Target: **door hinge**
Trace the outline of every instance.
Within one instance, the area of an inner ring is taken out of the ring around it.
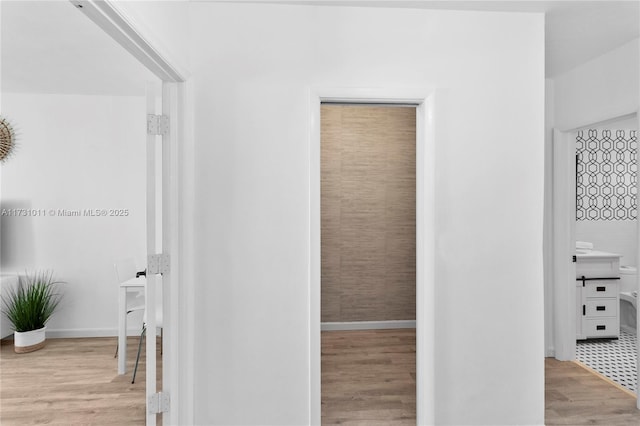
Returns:
[[[586,305],[583,304],[582,310],[583,312],[583,316],[586,316]]]
[[[577,262],[577,257],[578,256],[574,255],[572,257],[572,262],[575,263]]]
[[[169,412],[170,408],[170,395],[166,392],[160,392],[153,394],[148,397],[148,412],[151,414],[156,414]]]
[[[154,254],[148,256],[147,269],[147,274],[165,274],[170,272],[170,259],[169,254],[160,253],[162,254]]]
[[[158,115],[149,114],[147,117],[147,135],[167,135],[169,132],[169,117],[165,115]]]

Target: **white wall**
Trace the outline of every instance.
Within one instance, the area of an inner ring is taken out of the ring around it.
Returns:
[[[638,111],[638,105],[639,77],[640,73],[639,62],[639,38],[619,47],[574,69],[555,78],[555,127],[562,130],[569,130],[626,115]]]
[[[193,3],[191,8],[191,54],[195,104],[197,246],[196,270],[197,320],[195,420],[197,424],[307,424],[309,420],[309,136],[310,128],[309,89],[344,87],[423,87],[437,89],[437,167],[436,352],[436,424],[544,424],[542,247],[544,104],[544,24],[543,15],[383,9]]]
[[[638,223],[636,219],[635,221],[576,221],[576,241],[583,241],[592,242],[595,248],[599,250],[621,254],[621,265],[631,265],[636,266],[636,259],[638,254],[637,239],[637,231]]]
[[[63,302],[48,326],[50,336],[64,336],[117,335],[117,285],[115,281],[113,262],[120,257],[134,257],[144,270],[145,248],[145,181],[146,102],[144,97],[17,94],[3,93],[2,114],[12,119],[19,131],[19,145],[15,156],[1,166],[1,207],[22,206],[40,211],[40,217],[2,217],[2,272],[51,268],[59,279],[65,281]],[[127,217],[63,217],[58,215],[58,209],[128,209]],[[140,321],[131,321],[131,329],[138,332]]]

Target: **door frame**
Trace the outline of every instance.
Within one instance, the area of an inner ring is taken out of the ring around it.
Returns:
[[[575,266],[571,258],[575,253],[575,219],[576,215],[575,202],[576,190],[575,142],[570,137],[576,131],[562,131],[553,129],[553,174],[554,178],[553,191],[553,273],[554,281],[553,294],[554,338],[555,358],[562,361],[570,361],[575,360],[576,346],[576,307]],[[557,285],[564,282],[566,285]]]
[[[393,104],[416,104],[416,395],[417,399],[416,412],[418,425],[435,425],[435,302],[435,194],[436,92],[430,89],[418,88],[390,88],[382,89],[360,88],[311,88],[309,95],[310,102],[309,169],[310,199],[309,300],[309,374],[309,416],[309,425],[321,425],[321,339],[320,292],[321,268],[320,193],[321,166],[320,157],[321,103],[326,102]]]
[[[162,113],[170,118],[170,133],[163,137],[163,181],[169,183],[163,187],[163,252],[169,255],[171,272],[163,275],[164,322],[163,335],[163,392],[169,394],[171,399],[169,412],[163,414],[163,425],[194,424],[194,353],[193,348],[195,344],[193,307],[195,301],[193,283],[193,248],[194,235],[192,227],[194,211],[194,201],[191,193],[194,181],[193,168],[182,166],[192,164],[195,157],[193,138],[186,125],[191,114],[189,107],[192,96],[192,83],[186,79],[187,73],[178,66],[175,61],[160,48],[164,43],[158,38],[141,30],[146,27],[126,14],[116,0],[68,0],[162,81]],[[155,425],[155,415],[147,414],[147,425]],[[150,399],[147,394],[147,413]]]
[[[640,112],[636,111],[614,117],[609,117],[593,123],[588,123],[572,129],[553,129],[553,202],[553,238],[550,247],[553,253],[553,306],[546,306],[546,310],[553,310],[554,358],[564,361],[575,361],[576,343],[576,328],[575,303],[576,296],[575,281],[575,264],[571,263],[571,257],[575,252],[575,207],[576,187],[575,140],[572,136],[580,130],[599,126],[636,115],[640,125]],[[637,379],[640,384],[640,344],[636,348]],[[636,407],[640,410],[640,393],[636,392]],[[637,182],[638,190],[636,197],[636,205],[640,196],[640,178]],[[640,308],[636,312],[636,323],[640,325]],[[635,240],[640,248],[640,226]],[[638,150],[637,161],[640,166],[640,150]],[[636,286],[640,291],[640,274]],[[640,266],[640,253],[635,263]],[[567,281],[574,285],[566,285]]]

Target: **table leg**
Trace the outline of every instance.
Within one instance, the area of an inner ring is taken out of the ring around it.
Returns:
[[[127,335],[127,328],[126,297],[127,291],[126,287],[119,287],[118,308],[118,346],[119,344],[118,353],[118,374],[126,374]]]

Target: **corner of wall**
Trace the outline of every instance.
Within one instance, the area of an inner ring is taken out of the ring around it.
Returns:
[[[188,14],[189,2],[185,1],[157,2],[112,1],[108,3],[136,29],[143,38],[153,46],[157,54],[169,63],[183,76],[188,76],[189,62],[187,45],[189,41],[190,28]]]
[[[562,130],[570,130],[609,120],[631,114],[637,111],[639,104],[638,100],[640,44],[640,39],[636,38],[560,75],[553,77],[555,97],[554,106],[554,115],[555,125]]]
[[[553,344],[554,340],[553,289],[554,284],[553,277],[553,155],[553,136],[555,104],[555,84],[553,79],[547,78],[545,81],[545,143],[544,154],[545,158],[544,163],[544,202],[543,225],[543,259],[544,301],[544,320],[545,356],[555,356],[555,351]]]

